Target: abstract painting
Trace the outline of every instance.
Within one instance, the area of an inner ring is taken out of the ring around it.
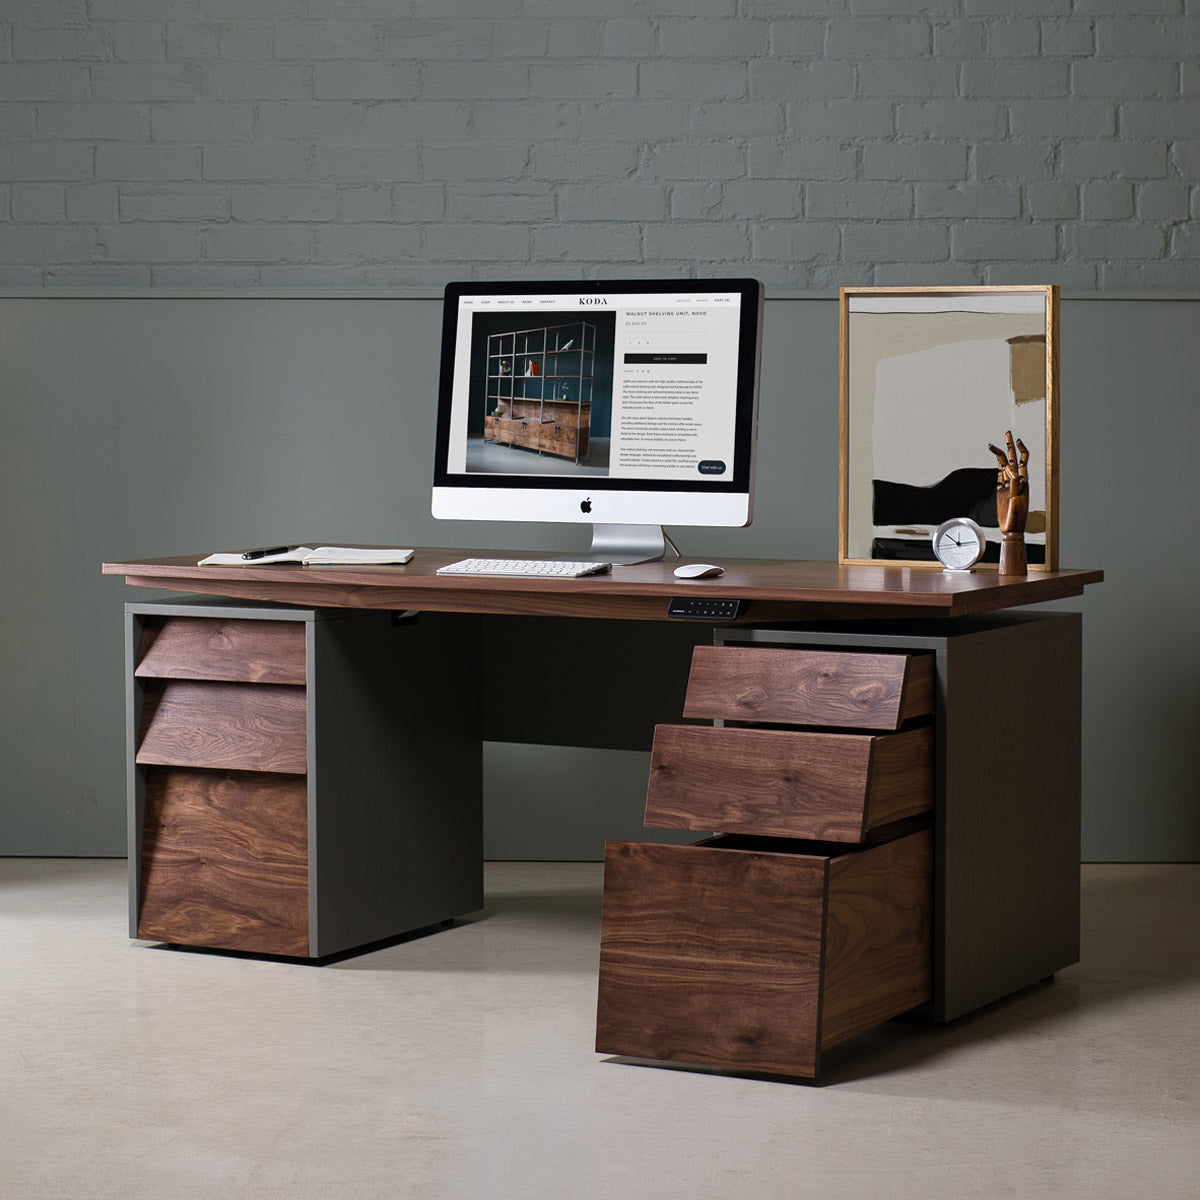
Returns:
[[[1057,410],[1058,288],[1040,285],[1007,287],[847,288],[841,291],[839,559],[846,563],[935,564],[930,538],[940,523],[950,517],[968,516],[982,526],[989,540],[983,563],[998,563],[1001,537],[996,508],[997,465],[988,443],[1003,444],[1008,431],[1029,449],[1029,513],[1025,536],[1027,561],[1032,569],[1054,569],[1057,564]]]

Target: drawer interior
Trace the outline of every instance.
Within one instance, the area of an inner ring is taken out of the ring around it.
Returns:
[[[606,852],[596,1049],[601,1052],[810,1077],[817,1073],[822,1050],[930,999],[932,988],[932,831],[926,827],[866,847],[748,835],[720,835],[691,846],[610,842]]]

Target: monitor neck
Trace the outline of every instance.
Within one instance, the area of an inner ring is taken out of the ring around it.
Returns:
[[[662,527],[657,525],[594,524],[589,559],[625,565],[657,561],[663,558],[666,550],[666,538]]]

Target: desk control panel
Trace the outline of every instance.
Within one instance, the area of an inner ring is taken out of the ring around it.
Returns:
[[[736,619],[745,613],[748,602],[741,599],[735,599],[704,597],[675,597],[669,602],[668,616],[674,618],[696,618],[714,620],[731,620]]]

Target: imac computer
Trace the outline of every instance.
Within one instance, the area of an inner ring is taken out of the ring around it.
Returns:
[[[763,293],[758,280],[690,279],[452,283],[445,289],[432,512],[436,518],[581,523],[592,525],[591,557],[617,563],[654,561],[665,553],[663,526],[744,526],[751,523]]]

